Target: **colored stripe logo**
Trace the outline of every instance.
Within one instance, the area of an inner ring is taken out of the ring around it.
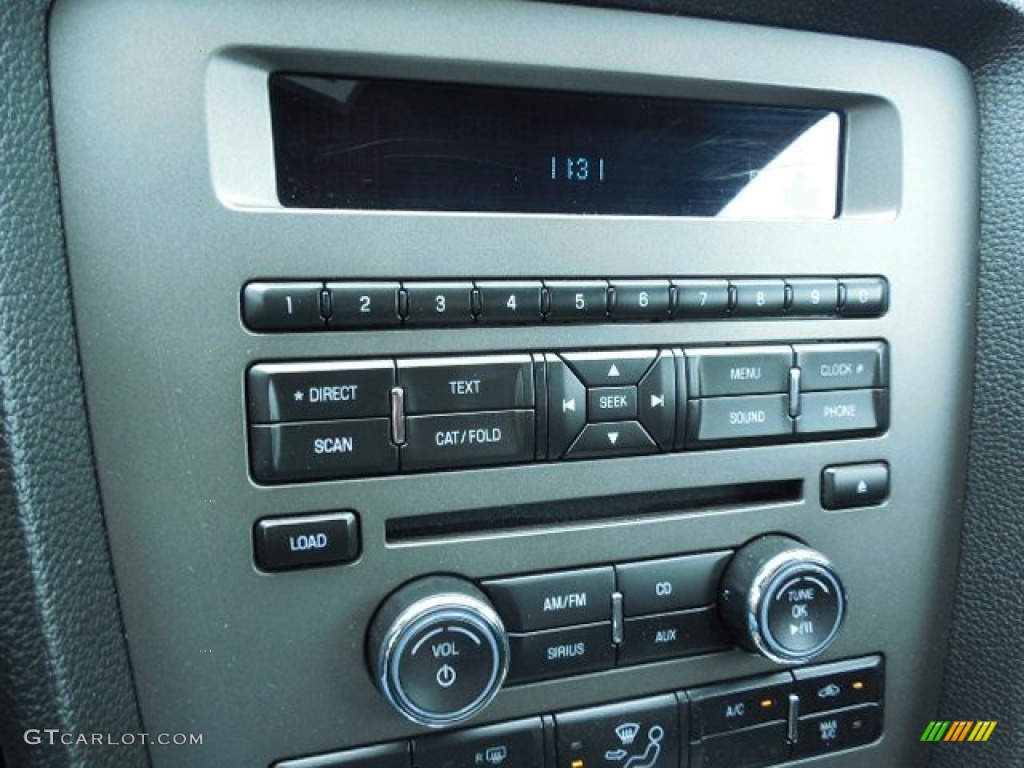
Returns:
[[[980,742],[987,741],[997,725],[997,721],[931,721],[922,735],[920,741],[925,742],[961,742],[965,741]]]

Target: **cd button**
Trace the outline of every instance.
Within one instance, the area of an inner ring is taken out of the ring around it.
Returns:
[[[407,359],[397,361],[398,384],[404,388],[406,413],[418,414],[530,408],[534,406],[533,360],[527,355],[507,355],[475,358]]]
[[[616,320],[651,320],[668,318],[670,305],[669,281],[612,281],[610,284],[613,292],[614,302],[611,312],[612,318]]]
[[[666,612],[709,605],[715,602],[720,578],[732,552],[725,551],[625,564],[616,566],[618,588],[623,594],[625,616],[632,616]]]
[[[532,461],[534,457],[534,414],[532,410],[508,410],[421,416],[413,416],[406,419],[406,444],[402,447],[401,462],[403,471],[456,468]]]
[[[252,475],[258,482],[271,483],[295,480],[320,480],[392,473],[398,471],[397,450],[389,439],[389,419],[378,418],[268,425],[255,425],[250,428]]]
[[[327,283],[327,289],[331,298],[331,315],[328,321],[328,328],[332,330],[354,328],[396,327],[401,324],[398,308],[399,283],[342,283]]]
[[[608,284],[604,281],[550,281],[545,283],[548,292],[550,303],[547,316],[549,320],[564,321],[604,321],[607,317],[607,306]]]
[[[586,425],[579,437],[566,453],[566,459],[581,459],[632,455],[657,452],[657,446],[639,423],[635,421],[592,423]]]
[[[437,283],[404,283],[403,286],[408,297],[408,312],[407,323],[411,325],[465,325],[474,323],[472,308],[472,297],[473,287],[472,283],[439,282]]]

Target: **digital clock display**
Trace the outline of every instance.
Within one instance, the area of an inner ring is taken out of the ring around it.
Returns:
[[[384,210],[541,213],[610,215],[713,217],[756,219],[828,219],[837,215],[842,120],[837,112],[816,109],[736,105],[654,97],[373,79],[353,79],[277,74],[269,80],[279,201],[286,207]]]

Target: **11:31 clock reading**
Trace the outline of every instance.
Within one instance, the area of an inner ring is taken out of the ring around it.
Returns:
[[[603,182],[605,178],[605,161],[603,157],[572,156],[565,156],[551,155],[550,160],[550,180],[584,181],[592,181]]]

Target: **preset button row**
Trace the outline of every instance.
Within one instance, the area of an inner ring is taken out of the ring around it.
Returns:
[[[625,279],[543,280],[369,281],[302,281],[282,282],[260,281],[248,283],[242,290],[242,318],[249,329],[258,332],[375,329],[442,326],[533,324],[545,322],[586,322],[785,317],[876,317],[885,313],[889,302],[887,281],[880,276],[852,277]]]

